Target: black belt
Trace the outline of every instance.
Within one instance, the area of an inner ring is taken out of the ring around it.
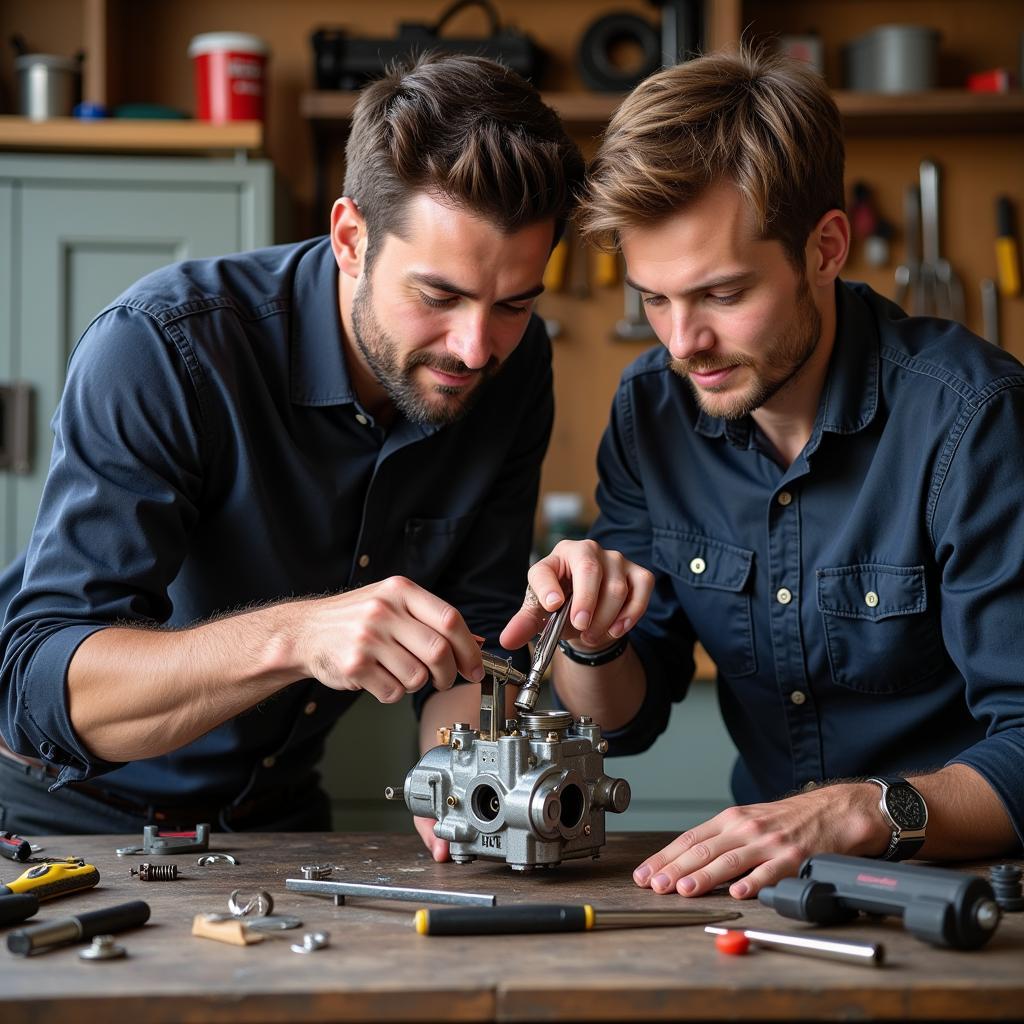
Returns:
[[[74,791],[97,801],[108,807],[141,819],[170,824],[193,825],[204,822],[217,823],[224,821],[234,824],[241,823],[261,810],[284,806],[299,793],[300,787],[292,784],[273,787],[236,804],[229,802],[214,804],[209,803],[161,805],[141,802],[85,782],[75,781],[68,784]],[[56,778],[60,773],[60,767],[12,751],[0,738],[0,757],[36,771],[42,776]]]

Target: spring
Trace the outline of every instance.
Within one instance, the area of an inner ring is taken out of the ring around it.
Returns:
[[[176,864],[159,865],[155,864],[143,863],[138,869],[132,868],[129,872],[131,876],[137,876],[144,881],[155,881],[176,880],[178,876],[178,868]]]

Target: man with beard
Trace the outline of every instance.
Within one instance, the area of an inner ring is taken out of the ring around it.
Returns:
[[[634,881],[657,892],[699,896],[724,883],[740,899],[797,872],[803,858],[821,851],[880,857],[975,858],[1019,851],[1024,825],[1024,629],[1024,518],[1019,495],[1024,472],[1024,370],[1015,359],[948,321],[911,317],[866,286],[840,281],[851,234],[843,206],[844,150],[839,113],[821,77],[784,58],[745,53],[697,59],[651,76],[618,108],[600,148],[581,208],[584,233],[620,249],[662,346],[625,370],[599,454],[599,518],[588,541],[562,544],[530,571],[532,597],[501,636],[507,648],[524,643],[545,611],[562,605],[564,578],[572,578],[571,620],[583,634],[563,644],[554,667],[557,692],[566,707],[601,721],[614,753],[634,753],[652,744],[691,682],[695,640],[705,645],[718,667],[718,701],[739,753],[732,780],[737,805],[682,834],[635,869]],[[625,558],[654,574],[647,614],[625,639],[650,580]],[[701,771],[680,751],[680,771]]]
[[[477,633],[497,652],[497,635],[518,605],[528,561],[540,469],[552,423],[550,344],[533,310],[545,266],[583,180],[583,159],[531,85],[495,63],[473,57],[426,57],[366,87],[357,104],[348,146],[344,197],[334,203],[328,238],[164,268],[140,281],[99,314],[76,347],[57,416],[52,464],[28,552],[3,579],[1,817],[3,828],[29,833],[133,833],[149,822],[172,828],[207,820],[217,829],[305,830],[330,828],[329,806],[316,772],[326,734],[361,690],[388,704],[415,692],[427,736],[480,703],[472,688],[450,689],[457,675],[477,682],[484,676]],[[429,823],[418,823],[426,843],[435,844]]]

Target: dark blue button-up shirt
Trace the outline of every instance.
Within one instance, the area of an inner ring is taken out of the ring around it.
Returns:
[[[740,754],[733,776],[734,796],[742,803],[776,799],[811,782],[881,773],[925,771],[959,761],[977,770],[999,795],[1019,835],[1024,831],[1024,368],[1012,357],[947,321],[910,317],[863,285],[839,285],[837,339],[812,434],[801,454],[787,469],[781,466],[751,418],[728,422],[701,412],[687,383],[669,369],[669,355],[661,347],[644,355],[625,370],[600,452],[599,517],[592,536],[654,571],[657,585],[649,611],[630,635],[648,676],[646,700],[632,723],[610,738],[619,753],[645,749],[666,726],[671,703],[684,698],[693,670],[693,642],[699,638],[717,664],[722,714]],[[680,754],[680,770],[700,771]]]
[[[337,267],[326,239],[167,268],[142,279],[96,318],[73,353],[55,427],[52,462],[27,555],[0,580],[0,609],[10,603],[0,642],[0,727],[10,747],[62,767],[59,784],[105,772],[103,787],[156,804],[232,798],[308,774],[321,752],[325,733],[355,696],[301,681],[174,753],[121,766],[96,760],[81,743],[69,721],[65,687],[68,665],[78,645],[94,631],[120,621],[181,627],[254,603],[342,590],[401,573],[452,603],[497,652],[497,634],[522,603],[541,464],[553,421],[550,348],[542,323],[534,316],[521,343],[466,417],[440,429],[398,419],[384,432],[357,402],[345,364],[337,299]]]

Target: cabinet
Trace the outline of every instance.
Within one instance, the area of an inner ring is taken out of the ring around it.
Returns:
[[[179,259],[208,256],[270,244],[273,238],[273,174],[264,160],[241,165],[203,160],[30,156],[0,156],[0,349],[0,374],[4,380],[26,382],[31,388],[28,472],[0,472],[0,554],[6,564],[26,544],[33,522],[52,447],[49,420],[62,390],[66,362],[78,337],[101,308],[141,275]]]

